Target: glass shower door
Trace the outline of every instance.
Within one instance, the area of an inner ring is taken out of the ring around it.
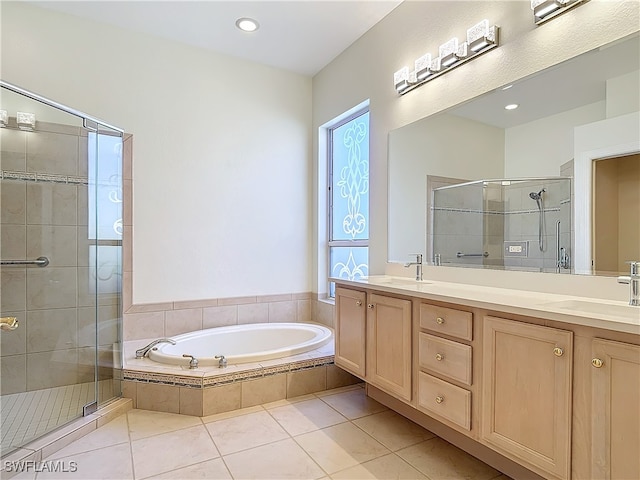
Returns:
[[[88,235],[89,227],[89,205],[96,202],[91,197],[89,173],[89,130],[84,127],[82,118],[3,88],[0,107],[8,112],[8,124],[0,129],[1,213],[0,274],[1,278],[0,311],[5,327],[0,332],[0,378],[1,456],[94,409],[97,401],[98,313],[100,308],[94,279],[97,262],[92,256]],[[34,124],[19,124],[19,112],[28,112],[35,117]]]

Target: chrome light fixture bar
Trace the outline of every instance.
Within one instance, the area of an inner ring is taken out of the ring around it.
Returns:
[[[406,66],[394,73],[394,86],[398,94],[402,95],[427,82],[469,61],[490,50],[499,46],[499,27],[495,25],[490,26],[488,20],[484,20],[467,30],[466,41],[460,43],[458,38],[453,38],[440,46],[437,57],[433,58],[427,53],[414,61],[414,70],[410,71]]]
[[[534,14],[534,22],[539,25],[583,3],[588,0],[531,0],[531,8]]]

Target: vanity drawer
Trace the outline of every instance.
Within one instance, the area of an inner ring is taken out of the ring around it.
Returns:
[[[472,379],[472,347],[453,341],[420,332],[419,337],[419,364],[421,368],[428,369],[451,378],[464,384],[471,385]]]
[[[419,371],[418,378],[418,406],[425,411],[430,412],[442,417],[467,430],[471,430],[471,392],[459,387]]]
[[[420,327],[432,331],[470,341],[472,340],[472,313],[449,308],[436,306],[427,304],[420,304]]]

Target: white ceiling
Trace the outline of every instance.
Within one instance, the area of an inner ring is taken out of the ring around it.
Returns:
[[[502,128],[507,128],[526,123],[606,99],[606,80],[636,71],[640,68],[640,37],[636,34],[630,38],[594,50],[514,83],[512,88],[505,90],[498,90],[488,93],[452,109],[448,113],[467,118]],[[504,109],[507,104],[519,104],[517,109],[508,111]]]
[[[35,1],[29,2],[40,7],[66,13],[131,30],[161,37],[310,76],[314,75],[396,7],[402,0],[338,0],[242,1],[160,1],[141,0],[135,1]],[[239,17],[251,17],[259,22],[260,27],[256,32],[248,33],[241,31],[234,26]]]

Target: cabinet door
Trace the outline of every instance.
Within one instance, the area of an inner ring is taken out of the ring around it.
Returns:
[[[336,292],[335,358],[335,364],[347,370],[360,378],[364,379],[366,374],[365,365],[366,313],[365,304],[367,295],[363,292],[337,287]]]
[[[411,301],[374,294],[371,294],[369,298],[367,325],[367,381],[400,398],[410,401],[412,389],[411,382],[412,349],[411,340]]]
[[[640,346],[604,340],[596,339],[593,341],[592,382],[592,479],[640,479]]]
[[[510,457],[524,461],[529,468],[551,478],[570,478],[570,462],[572,370],[573,332],[491,317],[485,317],[483,327],[483,373],[481,435],[482,439]]]

